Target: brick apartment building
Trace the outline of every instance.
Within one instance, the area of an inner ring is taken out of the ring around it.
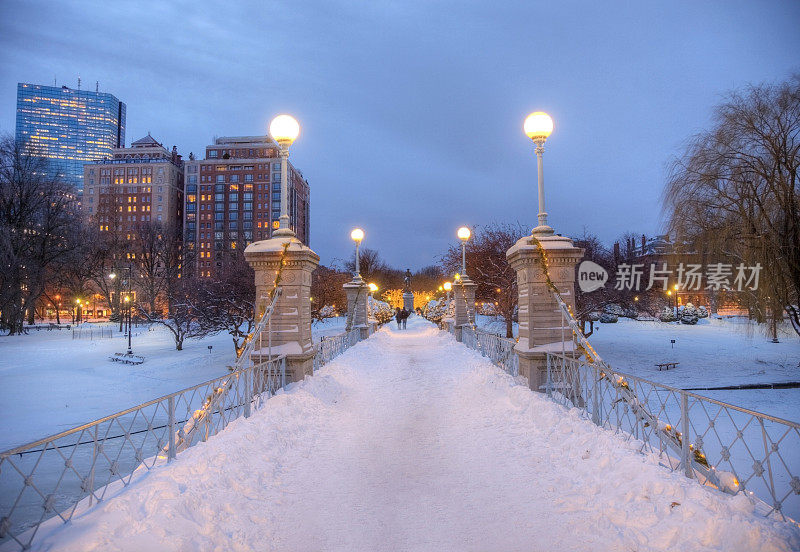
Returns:
[[[184,238],[186,250],[192,251],[200,278],[213,278],[227,260],[236,256],[251,242],[270,238],[273,229],[277,227],[280,212],[281,188],[281,165],[277,145],[267,136],[218,137],[212,145],[206,146],[206,154],[203,160],[190,159],[185,165],[186,180]],[[288,166],[288,184],[290,225],[302,242],[308,245],[310,232],[310,195],[308,182],[290,162]]]
[[[124,235],[127,240],[135,240],[137,227],[143,223],[159,222],[165,227],[180,232],[182,225],[184,179],[183,163],[175,147],[170,151],[149,135],[132,143],[130,148],[113,148],[111,158],[98,160],[84,166],[84,194],[82,213],[103,231],[108,232],[114,231]]]

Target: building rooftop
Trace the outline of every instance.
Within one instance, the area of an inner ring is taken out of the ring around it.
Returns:
[[[148,133],[148,135],[131,143],[131,148],[156,147],[163,147],[163,145],[156,140]]]

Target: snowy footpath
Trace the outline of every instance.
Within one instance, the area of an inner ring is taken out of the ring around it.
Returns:
[[[412,318],[405,332],[389,326],[346,352],[315,375],[277,395],[252,417],[235,421],[222,433],[180,455],[176,462],[140,476],[133,484],[66,525],[43,528],[38,550],[85,551],[89,550],[320,551],[430,550],[434,551],[681,550],[800,550],[800,531],[795,525],[758,518],[747,498],[726,496],[660,467],[655,457],[639,454],[623,440],[538,395],[422,319]]]

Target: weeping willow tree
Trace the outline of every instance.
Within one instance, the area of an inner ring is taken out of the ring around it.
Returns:
[[[732,93],[715,111],[712,128],[693,137],[682,155],[673,163],[664,192],[664,207],[670,230],[690,252],[701,255],[708,262],[721,262],[739,265],[762,267],[757,288],[751,284],[740,292],[741,301],[759,321],[768,321],[776,339],[776,323],[787,313],[796,332],[800,334],[800,187],[797,176],[800,163],[800,75],[796,75],[784,83],[754,86]]]

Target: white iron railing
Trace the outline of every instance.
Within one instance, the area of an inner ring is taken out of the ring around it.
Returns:
[[[249,417],[253,409],[258,407],[285,384],[286,359],[282,356],[270,359],[253,353],[256,342],[263,346],[263,330],[269,327],[269,321],[280,293],[279,288],[235,365],[228,374],[150,401],[57,434],[0,453],[0,544],[21,550],[29,550],[41,523],[56,516],[65,522],[102,499],[117,485],[127,486],[137,471],[148,470],[173,460],[178,453],[220,432],[231,421],[241,416]]]
[[[597,425],[617,431],[641,443],[640,449],[658,453],[665,466],[729,494],[745,493],[756,501],[758,510],[764,515],[783,520],[800,519],[800,424],[702,396],[683,390],[613,370],[598,354],[581,331],[578,323],[559,294],[552,292],[562,316],[562,327],[571,330],[562,340],[562,353],[547,353],[547,395],[566,406],[578,408]]]
[[[361,333],[360,328],[355,328],[351,330],[331,337],[323,337],[321,341],[315,346],[316,351],[313,363],[313,370],[315,372],[334,358],[341,354],[346,350],[359,342]]]
[[[515,377],[519,374],[519,366],[518,357],[514,350],[515,342],[513,339],[502,338],[496,335],[471,326],[462,326],[462,343],[471,348],[478,351],[509,374]]]

